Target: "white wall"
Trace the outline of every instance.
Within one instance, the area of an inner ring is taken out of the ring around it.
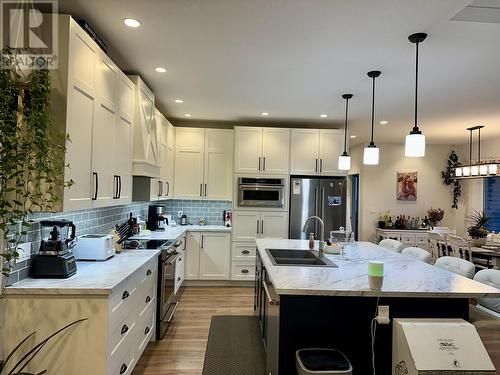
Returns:
[[[445,145],[427,145],[426,156],[422,158],[405,158],[404,153],[404,144],[380,144],[380,162],[378,166],[362,166],[362,155],[363,145],[352,148],[350,153],[353,159],[351,173],[360,173],[360,240],[372,241],[376,239],[376,221],[379,213],[390,209],[393,215],[409,215],[413,217],[421,217],[425,216],[429,208],[441,208],[445,210],[444,218],[441,224],[445,226],[456,227],[457,217],[462,217],[463,212],[451,209],[452,199],[452,189],[442,183],[441,172],[445,167],[447,159],[452,147]],[[396,180],[398,171],[418,171],[417,202],[411,202],[397,201],[396,196],[397,184]]]

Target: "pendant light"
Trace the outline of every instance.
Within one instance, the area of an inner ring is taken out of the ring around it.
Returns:
[[[346,100],[345,111],[345,117],[344,140],[344,150],[341,156],[339,156],[338,161],[338,169],[343,171],[347,171],[350,170],[351,166],[351,159],[347,151],[347,135],[348,113],[348,105],[349,99],[350,99],[354,96],[351,94],[344,94],[343,93],[342,98]]]
[[[375,145],[374,140],[374,116],[375,94],[375,79],[380,76],[381,72],[379,71],[371,71],[367,73],[368,77],[372,78],[372,100],[371,123],[371,140],[368,146],[364,148],[363,161],[363,165],[379,165],[379,148]]]
[[[418,80],[418,66],[419,68],[418,51],[419,43],[423,42],[426,39],[427,35],[426,33],[416,33],[409,36],[408,38],[410,42],[416,44],[416,53],[415,76],[415,101],[414,126],[410,134],[406,136],[405,145],[405,157],[421,157],[425,156],[425,137],[420,130],[418,126]]]

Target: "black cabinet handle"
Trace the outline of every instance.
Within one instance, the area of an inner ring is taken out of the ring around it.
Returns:
[[[204,195],[206,198],[207,194],[207,184],[205,184],[204,187]]]
[[[202,235],[201,238],[201,247],[203,250],[204,246],[204,235]]]
[[[250,253],[249,250],[242,250],[242,254],[247,255]]]
[[[261,168],[261,157],[259,157],[258,160],[258,169],[260,172]]]
[[[152,272],[149,268],[146,273],[147,276],[151,275]]]
[[[147,296],[145,302],[145,303],[149,303],[151,300],[150,296]]]
[[[125,299],[129,297],[129,292],[126,290],[125,290],[122,295],[122,299]]]
[[[249,271],[248,269],[242,269],[241,272],[242,274],[246,274],[250,272]]]
[[[266,157],[263,157],[263,171],[267,170],[266,169]]]
[[[318,172],[318,159],[315,159],[315,172]]]
[[[323,159],[319,159],[320,161],[320,168],[319,172],[322,172],[323,166]]]
[[[118,187],[119,185],[118,193],[118,197],[116,198],[121,198],[122,182],[121,176],[119,175],[118,174],[118,180],[119,184]]]
[[[92,200],[97,200],[98,192],[98,173],[94,172],[92,172],[94,178],[95,184],[94,183],[95,188],[94,193],[94,198],[93,196]]]
[[[121,330],[121,333],[122,335],[126,333],[129,329],[127,325],[126,324],[124,325],[123,326]]]
[[[178,277],[177,281],[180,281],[181,279],[182,278]]]
[[[114,192],[113,199],[118,199],[119,182],[118,175],[114,175],[113,177],[114,183]]]
[[[170,184],[167,180],[166,184],[167,188],[167,193],[166,191],[165,196],[168,196],[170,191]]]
[[[147,325],[144,332],[145,336],[146,335],[150,332],[150,329]]]
[[[182,258],[180,258],[179,257],[178,262],[181,262],[182,260]]]
[[[121,368],[120,369],[120,374],[124,374],[127,370],[127,368],[128,368],[126,364],[122,364]]]
[[[158,181],[158,197],[162,196],[162,182],[160,181]]]

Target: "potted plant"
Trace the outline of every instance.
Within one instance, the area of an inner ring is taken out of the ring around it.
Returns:
[[[468,216],[468,220],[470,225],[467,230],[468,233],[472,240],[471,243],[475,246],[483,246],[486,242],[487,236],[490,232],[486,227],[486,225],[491,219],[485,215],[484,211],[480,211],[474,210],[474,213],[472,215]]]
[[[428,216],[428,220],[430,224],[431,228],[433,228],[443,219],[444,215],[444,210],[439,208],[435,209],[431,207],[427,212]]]

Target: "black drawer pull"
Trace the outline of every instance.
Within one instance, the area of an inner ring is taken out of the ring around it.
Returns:
[[[178,277],[177,281],[180,281],[181,279],[182,278]]]
[[[180,259],[177,261],[181,262],[182,260],[182,258],[178,258]]]
[[[150,332],[150,328],[148,327],[146,327],[144,333],[146,335]]]
[[[149,303],[151,300],[150,296],[147,296],[145,302],[145,303]]]
[[[250,253],[249,250],[242,250],[242,254],[247,255]]]
[[[123,326],[121,330],[121,333],[122,335],[126,333],[129,329],[127,325],[126,324],[124,325]]]
[[[242,268],[241,273],[245,274],[249,273],[249,270],[247,269],[243,269]]]
[[[124,374],[127,370],[127,368],[128,368],[126,364],[122,364],[121,368],[120,369],[120,374]]]
[[[129,297],[129,292],[126,290],[125,290],[122,295],[122,299],[125,299]]]
[[[149,268],[146,273],[147,277],[148,276],[152,274],[152,272]]]

